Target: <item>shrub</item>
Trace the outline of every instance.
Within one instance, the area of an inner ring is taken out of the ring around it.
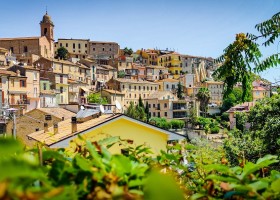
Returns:
[[[173,120],[170,121],[171,127],[174,129],[182,129],[183,128],[185,124],[184,121],[178,120],[173,119]]]
[[[211,134],[219,133],[220,129],[218,126],[215,126],[211,128],[210,129]]]

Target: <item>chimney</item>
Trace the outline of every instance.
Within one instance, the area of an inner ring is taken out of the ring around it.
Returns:
[[[48,131],[48,123],[44,123],[44,133],[47,133]]]
[[[54,134],[58,134],[58,123],[54,123],[53,127],[54,129]]]
[[[72,117],[71,119],[72,133],[78,132],[77,131],[77,118],[76,117]]]

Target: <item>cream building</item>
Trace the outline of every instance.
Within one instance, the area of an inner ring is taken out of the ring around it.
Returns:
[[[128,108],[128,107],[131,101],[132,102],[136,105],[137,104],[140,97],[143,99],[148,98],[151,93],[158,90],[159,87],[157,83],[145,81],[140,81],[129,79],[124,79],[119,78],[115,79],[110,79],[107,84],[109,90],[116,90],[120,92],[125,94],[124,101],[124,109]]]
[[[58,40],[55,44],[55,53],[57,56],[57,49],[61,48],[59,47],[65,47],[68,51],[70,59],[71,58],[75,58],[84,59],[88,56],[89,52],[89,39],[74,39],[70,38],[72,39],[58,39]]]

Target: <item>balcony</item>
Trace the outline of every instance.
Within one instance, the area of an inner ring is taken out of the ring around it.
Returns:
[[[20,100],[14,101],[16,100],[11,99],[11,101],[10,105],[29,105],[30,103],[30,101],[28,100]]]

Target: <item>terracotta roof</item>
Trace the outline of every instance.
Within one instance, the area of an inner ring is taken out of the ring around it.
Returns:
[[[108,122],[109,124],[111,120],[113,120],[119,118],[124,118],[131,121],[147,126],[162,132],[168,136],[168,140],[181,139],[185,139],[185,137],[179,134],[165,130],[144,122],[137,120],[131,118],[122,114],[112,114],[108,115],[102,115],[98,118],[92,119],[88,121],[82,123],[78,123],[77,126],[77,132],[73,133],[72,132],[71,119],[66,120],[58,123],[58,133],[54,135],[53,127],[49,127],[49,132],[45,133],[44,132],[43,130],[35,132],[32,133],[28,135],[28,137],[45,144],[48,146],[52,146],[51,145],[64,140],[71,137],[76,136],[85,132],[86,131],[101,125]]]
[[[108,89],[104,89],[101,91],[105,91],[111,94],[115,94],[116,92],[116,94],[125,95],[124,93],[117,91]]]
[[[75,115],[76,114],[72,112],[62,108],[58,107],[53,107],[55,108],[36,108],[39,110],[44,112],[48,114],[50,114],[58,118],[62,119],[63,116],[65,118],[63,119],[68,119]]]
[[[179,82],[179,80],[167,78],[167,79],[158,80],[157,82]]]
[[[138,82],[138,80],[126,79],[122,78],[119,78],[115,79],[115,80],[122,83],[131,83],[142,84],[146,84],[159,85],[156,83],[147,81],[143,81],[139,80]]]
[[[144,99],[158,99],[165,95],[170,95],[170,97],[173,97],[174,95],[174,99],[178,99],[177,98],[171,91],[156,91],[152,93],[146,98]]]
[[[77,135],[77,133],[84,131],[94,126],[110,120],[114,118],[118,117],[118,115],[102,115],[98,118],[92,119],[88,121],[82,123],[78,123],[77,126],[77,132],[72,134],[71,119],[69,119],[62,121],[58,123],[58,134],[54,134],[53,127],[50,127],[48,133],[44,133],[44,130],[40,131],[34,132],[27,136],[37,141],[39,141],[49,146],[50,145],[72,136]]]
[[[17,76],[17,74],[16,73],[12,71],[8,71],[6,70],[0,69],[0,74],[13,76]]]
[[[17,37],[15,38],[0,38],[0,42],[2,40],[33,40],[41,38],[42,37]]]
[[[40,69],[39,68],[35,68],[32,66],[23,66],[24,68],[32,70],[40,71]]]
[[[91,39],[74,39],[70,38],[72,39],[59,38],[58,37],[58,41],[61,40],[74,40],[85,41],[89,41]]]
[[[47,58],[44,57],[42,58],[52,62],[66,64],[76,66],[78,65],[67,60],[62,60]]]
[[[257,86],[258,87],[254,87],[253,90],[254,91],[269,91],[263,87]]]
[[[104,43],[107,44],[105,43],[111,44],[109,43],[114,44],[119,44],[115,42],[101,41],[90,41],[90,43]]]

